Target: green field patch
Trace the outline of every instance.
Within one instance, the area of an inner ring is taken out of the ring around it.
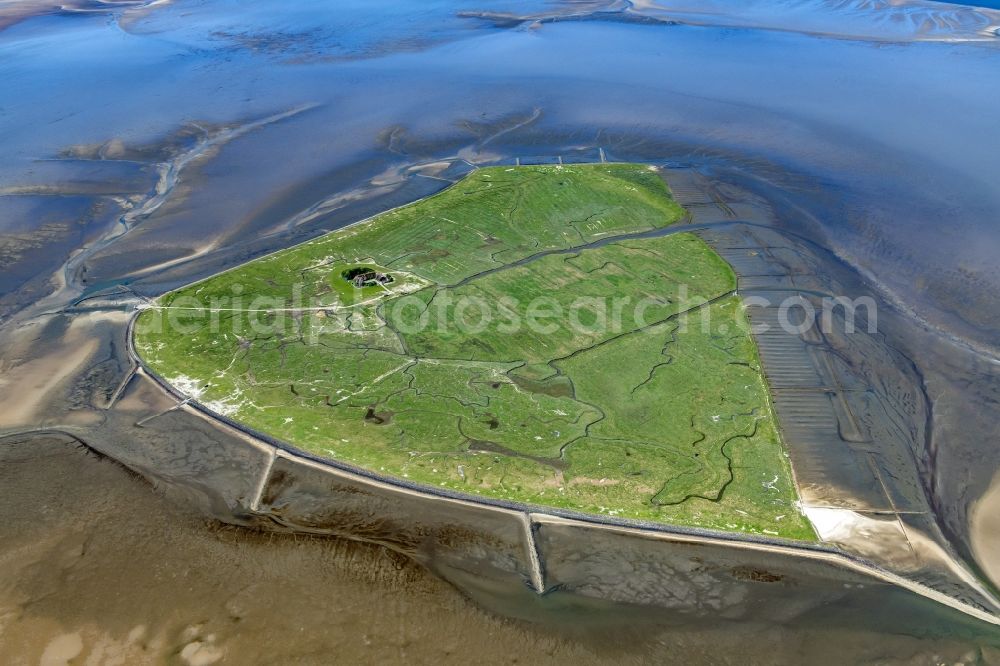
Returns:
[[[167,294],[138,318],[135,347],[148,365],[178,388],[214,410],[313,453],[414,482],[480,496],[619,517],[800,538],[814,538],[796,503],[796,491],[731,268],[697,236],[669,228],[684,216],[656,171],[641,164],[481,168],[440,194]]]
[[[690,233],[611,244],[567,254],[550,254],[528,263],[498,270],[457,287],[428,288],[417,294],[385,302],[382,311],[389,325],[399,331],[409,351],[417,356],[513,361],[535,364],[560,358],[614,337],[663,320],[735,289],[735,278],[730,268],[711,249]]]

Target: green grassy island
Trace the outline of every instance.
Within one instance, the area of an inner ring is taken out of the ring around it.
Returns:
[[[148,365],[176,387],[213,410],[309,452],[419,484],[485,497],[617,517],[804,539],[815,537],[796,505],[797,494],[731,268],[697,236],[669,227],[685,216],[656,170],[643,164],[483,167],[439,194],[170,293],[142,313],[136,327],[135,347]]]

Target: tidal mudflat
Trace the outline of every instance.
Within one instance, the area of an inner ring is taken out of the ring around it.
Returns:
[[[917,604],[891,593],[870,601],[884,610],[882,622],[867,626],[851,618],[857,611],[843,604],[791,627],[765,624],[743,625],[721,620],[717,626],[687,622],[671,614],[651,615],[641,609],[568,608],[557,625],[513,621],[482,610],[441,580],[385,548],[343,540],[258,533],[206,523],[201,513],[165,499],[133,474],[61,437],[38,437],[0,442],[0,500],[18,508],[6,522],[0,556],[7,572],[0,580],[0,659],[7,663],[71,663],[91,658],[102,663],[263,663],[270,661],[327,664],[332,653],[357,662],[431,661],[461,665],[474,656],[485,663],[600,664],[612,659],[635,664],[681,656],[692,661],[719,661],[719,655],[734,654],[731,664],[813,661],[817,663],[880,662],[903,655],[919,662],[933,656],[956,663],[981,653],[993,659],[1000,647],[990,647],[990,638],[930,604]],[[57,485],[62,490],[57,498],[47,490]]]
[[[676,187],[704,239],[746,276],[756,293],[867,294],[879,302],[878,332],[867,337],[763,341],[764,369],[801,352],[816,375],[771,377],[793,464],[811,472],[798,480],[826,541],[887,563],[921,581],[985,607],[996,582],[994,437],[998,427],[997,248],[1000,157],[988,137],[998,136],[996,11],[938,3],[783,3],[783,9],[716,3],[712,14],[662,3],[543,3],[529,8],[504,2],[416,3],[376,9],[369,3],[254,5],[178,2],[86,7],[101,11],[25,12],[17,2],[0,35],[0,143],[0,228],[3,268],[0,416],[5,434],[17,433],[18,462],[4,468],[44,470],[49,450],[23,432],[59,430],[117,457],[155,481],[156,489],[136,485],[125,504],[155,515],[159,492],[210,515],[233,515],[224,498],[254,493],[238,485],[254,461],[219,455],[210,430],[167,395],[131,381],[126,332],[130,311],[172,289],[442,190],[479,166],[615,161],[684,169],[706,187]],[[879,592],[806,611],[798,608],[783,627],[736,624],[727,635],[762,639],[756,657],[795,660],[806,643],[857,647],[856,660],[942,658],[969,662],[991,659],[990,636],[913,595]],[[80,640],[80,655],[96,649],[98,638],[81,627],[115,617],[70,602],[83,585],[70,572],[59,590],[5,586],[5,628],[47,617],[35,634],[5,629],[0,641],[18,654],[67,656]],[[593,658],[641,659],[683,639],[695,657],[727,649],[724,637],[685,630],[656,632],[663,642],[588,648]],[[129,513],[127,526],[93,533],[103,545],[139,542],[140,518]],[[65,549],[40,549],[29,565],[45,578],[64,568]],[[30,525],[46,499],[19,491],[11,505]],[[153,609],[124,605],[118,618],[146,615],[150,636],[171,624]],[[221,497],[185,481],[191,468],[233,490]],[[926,634],[930,643],[876,639],[858,618],[895,635]],[[444,586],[414,602],[423,610],[452,602]],[[17,563],[39,538],[25,526],[25,541],[5,555]],[[219,644],[192,630],[188,658]],[[124,577],[122,568],[93,568],[105,588]],[[195,441],[216,457],[185,458],[186,443]],[[123,489],[128,477],[101,476],[98,485]],[[177,575],[189,582],[211,567],[204,563]],[[59,523],[51,534],[75,534],[71,525]],[[182,551],[204,540],[192,530]],[[167,460],[174,472],[156,477]]]

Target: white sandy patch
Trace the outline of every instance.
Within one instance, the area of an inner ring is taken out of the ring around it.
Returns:
[[[802,506],[803,512],[812,523],[818,535],[822,541],[837,545],[854,554],[888,564],[898,570],[915,570],[921,566],[911,548],[901,525],[893,514],[872,515],[864,514],[844,508]]]
[[[825,541],[841,543],[849,543],[854,540],[874,538],[885,531],[886,521],[876,520],[851,510],[838,508],[802,506],[803,512],[813,525],[819,537]],[[891,526],[898,532],[898,526],[894,523],[887,523]]]
[[[80,633],[68,633],[55,637],[46,647],[39,661],[40,666],[63,666],[67,664],[72,660],[79,656],[83,649],[83,641]]]
[[[990,578],[995,585],[1000,585],[1000,473],[997,473],[989,489],[972,505],[972,509],[969,513],[970,533],[972,544],[972,552],[976,557],[976,561]]]
[[[1000,585],[1000,473],[996,473],[990,487],[972,506],[970,512],[970,537],[972,550],[978,564],[995,585]]]
[[[449,161],[438,161],[428,163],[415,165],[408,168],[407,172],[428,172],[435,175],[449,168],[453,164]]]

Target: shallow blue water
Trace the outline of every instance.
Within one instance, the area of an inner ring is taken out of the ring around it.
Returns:
[[[994,43],[925,41],[884,43],[796,34],[793,30],[629,24],[607,21],[565,22],[507,29],[456,14],[482,6],[480,2],[284,4],[182,1],[115,20],[101,14],[42,16],[0,32],[0,144],[0,182],[16,185],[36,176],[38,159],[52,157],[69,146],[119,139],[127,143],[156,143],[188,122],[226,124],[315,103],[318,108],[235,140],[202,170],[206,185],[190,193],[185,211],[171,220],[167,234],[193,233],[190,244],[218,241],[293,184],[371,155],[380,131],[399,124],[415,135],[438,139],[462,134],[461,123],[542,111],[535,128],[561,134],[631,133],[773,162],[837,191],[840,210],[820,221],[827,242],[928,319],[989,346],[1000,344],[1000,334],[960,300],[969,285],[985,292],[1000,287],[1000,237],[994,227],[1000,207],[1000,157],[994,138],[1000,134],[998,49]],[[557,142],[528,152],[550,154],[566,148]],[[16,224],[11,216],[0,216],[0,228]],[[537,3],[532,12],[552,11],[550,3]],[[249,169],[251,161],[266,161],[267,169]],[[839,18],[823,17],[835,29]]]
[[[996,9],[1000,9],[1000,1],[996,0],[978,0],[974,1],[970,1],[959,3],[948,3],[951,4],[961,4],[971,6],[982,7]],[[946,0],[938,0],[943,2]]]

